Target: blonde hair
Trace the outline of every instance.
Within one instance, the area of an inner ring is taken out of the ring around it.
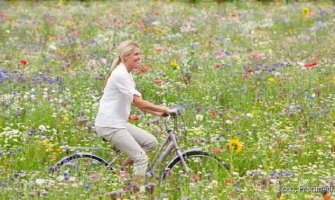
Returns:
[[[109,73],[105,80],[105,83],[107,83],[107,81],[114,69],[122,62],[124,62],[124,57],[129,55],[132,54],[135,49],[135,48],[139,48],[139,45],[131,40],[128,40],[121,42],[117,48],[118,56],[113,60],[110,72]]]

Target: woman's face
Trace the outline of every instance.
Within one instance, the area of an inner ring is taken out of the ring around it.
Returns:
[[[140,49],[136,47],[132,53],[132,54],[129,55],[124,57],[124,62],[126,63],[124,63],[130,71],[135,68],[140,66],[139,65],[141,60],[141,56]]]

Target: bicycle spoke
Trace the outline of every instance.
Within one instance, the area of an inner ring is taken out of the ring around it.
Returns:
[[[165,192],[171,194],[170,198],[181,198],[176,196],[178,194],[182,196],[187,196],[192,193],[199,195],[197,198],[207,198],[219,193],[222,189],[223,185],[222,184],[227,176],[227,170],[223,167],[219,161],[214,158],[209,156],[198,155],[194,155],[186,158],[188,168],[188,172],[186,174],[180,161],[174,164],[170,170],[167,173],[166,179],[162,181],[161,185],[164,191]]]

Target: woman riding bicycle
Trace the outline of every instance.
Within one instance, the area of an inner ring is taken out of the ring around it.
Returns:
[[[147,153],[153,151],[157,145],[157,141],[155,137],[144,130],[133,125],[127,122],[129,117],[131,104],[135,105],[139,109],[157,116],[162,116],[171,113],[176,113],[176,109],[165,108],[146,101],[141,98],[141,93],[135,89],[135,83],[132,76],[131,71],[139,66],[141,59],[140,47],[137,43],[129,40],[120,43],[117,49],[118,51],[118,57],[113,61],[110,72],[107,78],[102,98],[101,98],[98,112],[95,123],[96,131],[98,135],[109,141],[118,149],[125,153],[129,159],[128,162],[133,162],[133,174],[132,179],[134,183],[143,184],[147,168],[148,162]]]

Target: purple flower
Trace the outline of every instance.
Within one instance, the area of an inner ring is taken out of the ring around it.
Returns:
[[[85,189],[90,189],[91,187],[91,186],[87,184],[86,186],[85,184]]]

